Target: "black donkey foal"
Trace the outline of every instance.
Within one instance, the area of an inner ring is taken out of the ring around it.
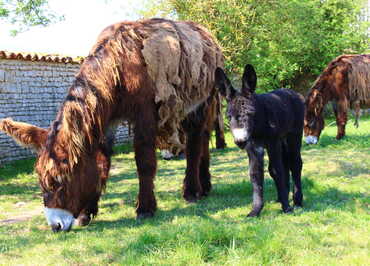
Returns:
[[[282,205],[282,209],[285,213],[294,211],[292,207],[290,207],[288,197],[290,184],[289,180],[290,170],[294,182],[293,201],[295,206],[302,206],[303,197],[301,185],[301,178],[302,162],[300,153],[303,129],[304,113],[304,99],[300,94],[288,89],[280,89],[264,94],[256,94],[255,90],[257,79],[256,73],[252,65],[246,65],[242,80],[242,87],[240,91],[235,90],[223,70],[219,68],[216,69],[215,74],[216,86],[227,101],[227,116],[230,123],[230,128],[237,146],[242,149],[246,149],[249,158],[250,176],[253,187],[253,209],[248,215],[249,217],[258,216],[263,208],[263,194],[264,172],[263,160],[264,156],[264,148],[267,149],[269,160],[269,172],[275,183],[278,193],[278,200]]]

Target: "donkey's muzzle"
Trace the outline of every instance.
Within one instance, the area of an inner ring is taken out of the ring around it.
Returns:
[[[62,228],[61,224],[58,223],[56,224],[51,225],[51,228],[54,233],[59,232]]]
[[[44,211],[48,224],[50,225],[53,232],[65,231],[67,232],[71,229],[72,225],[76,222],[72,214],[68,211],[61,209],[53,208],[49,208],[45,207]]]
[[[51,230],[55,233],[62,231],[69,232],[72,226],[72,224],[71,224],[67,226],[63,226],[62,224],[58,223],[54,224],[51,225]]]

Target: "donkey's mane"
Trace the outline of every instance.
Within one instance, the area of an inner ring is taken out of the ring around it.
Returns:
[[[84,61],[59,111],[55,121],[53,123],[48,137],[47,150],[51,152],[51,147],[55,144],[57,136],[61,134],[62,141],[67,150],[68,158],[71,167],[76,164],[83,153],[90,151],[96,141],[102,141],[104,137],[104,130],[111,111],[111,105],[114,99],[115,88],[122,82],[119,73],[123,73],[118,68],[123,65],[122,56],[117,55],[123,53],[123,48],[118,45],[119,40],[115,39],[117,34],[109,37],[101,38],[94,47]]]

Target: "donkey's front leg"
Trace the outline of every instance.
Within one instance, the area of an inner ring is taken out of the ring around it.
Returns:
[[[142,117],[135,123],[134,136],[134,143],[135,157],[139,181],[139,192],[137,200],[137,210],[136,208],[137,218],[153,217],[157,207],[156,201],[153,190],[154,190],[154,178],[155,176],[157,163],[155,153],[156,124],[154,119],[152,120],[147,120]]]
[[[337,130],[337,134],[336,139],[338,139],[338,140],[345,136],[345,129],[347,121],[347,115],[348,107],[349,103],[348,103],[347,99],[342,99],[337,102],[337,109],[336,116]]]
[[[187,119],[183,123],[183,127],[185,131],[187,136],[186,149],[186,157],[187,161],[186,174],[183,185],[183,198],[189,202],[194,202],[199,199],[200,199],[203,193],[202,186],[199,175],[200,175],[200,170],[203,147],[202,149],[203,144],[205,127],[205,106],[201,106],[198,110],[190,114]],[[206,162],[209,158],[204,158],[204,162],[202,164],[202,168],[207,168]],[[204,155],[207,157],[207,154]],[[207,177],[204,179],[208,179]]]
[[[263,208],[264,203],[263,200],[263,194],[264,172],[263,168],[264,166],[263,160],[264,154],[264,150],[262,145],[259,145],[253,141],[249,141],[246,148],[248,154],[249,162],[249,173],[253,188],[253,200],[252,211],[247,216],[250,217],[258,216]]]

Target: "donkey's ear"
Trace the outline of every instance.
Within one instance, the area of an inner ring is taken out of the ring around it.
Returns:
[[[41,128],[25,123],[20,122],[16,122],[9,118],[5,118],[7,119],[0,120],[0,130],[4,132],[10,136],[22,146],[30,147],[38,150],[45,146],[48,134],[48,130]]]
[[[246,94],[254,93],[256,86],[257,80],[257,76],[255,71],[252,65],[248,64],[245,66],[244,73],[242,79],[242,92]]]
[[[221,68],[217,67],[215,71],[215,83],[216,89],[217,87],[221,94],[221,95],[225,96],[228,101],[235,93],[235,89],[232,86],[231,82],[230,81],[224,72]]]

